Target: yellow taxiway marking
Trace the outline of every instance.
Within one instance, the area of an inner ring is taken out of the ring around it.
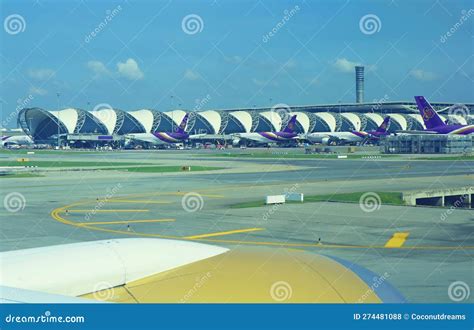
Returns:
[[[198,194],[202,197],[215,198],[223,198],[226,196],[220,195],[210,194],[206,194],[196,193]],[[166,193],[166,195],[184,196],[185,195],[193,192],[178,192],[174,193]]]
[[[409,235],[409,232],[398,232],[393,234],[392,238],[389,239],[385,245],[386,248],[397,248],[402,247],[406,240]]]
[[[301,248],[338,249],[387,249],[387,247],[378,245],[358,245],[336,244],[328,244],[308,243],[268,241],[253,241],[231,240],[215,238],[205,238],[199,241],[217,243],[238,244],[264,246],[270,246],[292,248]],[[74,203],[57,208],[51,211],[51,215],[53,219],[61,223],[81,228],[86,228],[92,230],[116,234],[143,237],[163,238],[181,240],[190,240],[190,238],[181,236],[157,234],[150,233],[111,229],[87,224],[81,225],[78,223],[64,218],[60,215],[65,213],[67,209],[84,205],[90,203],[90,201],[81,201]],[[402,246],[398,247],[394,247],[391,249],[422,250],[474,250],[474,246]]]
[[[100,200],[100,199],[96,201],[98,202],[113,203],[129,203],[148,204],[169,204],[173,203],[169,201],[165,201],[147,200],[137,200],[117,199],[104,199]]]
[[[173,222],[177,219],[168,218],[170,219],[165,218],[163,219],[159,219],[139,220],[117,221],[112,221],[92,222],[79,222],[75,223],[79,226],[90,225],[100,225],[117,224],[121,224],[142,223],[146,223],[167,222]]]
[[[251,232],[256,231],[260,231],[265,229],[263,228],[246,228],[248,229],[230,230],[231,231],[217,232],[197,235],[184,237],[184,238],[189,239],[197,239],[210,237],[227,235],[239,233]]]
[[[147,212],[150,210],[146,209],[109,209],[105,210],[85,209],[75,209],[71,210],[67,209],[63,209],[62,212],[73,213],[78,213],[91,212],[96,213],[103,212],[101,213],[114,212]]]

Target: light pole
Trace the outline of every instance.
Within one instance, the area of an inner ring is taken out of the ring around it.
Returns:
[[[170,96],[171,100],[171,108],[172,106],[171,113],[172,121],[171,126],[171,130],[173,133],[174,129],[174,102],[173,95]]]
[[[58,110],[57,117],[58,124],[57,127],[57,144],[58,150],[60,147],[60,108],[59,103],[60,93],[58,92],[56,93],[57,97],[57,112]]]
[[[271,124],[270,122],[271,126],[272,132],[275,131],[276,131],[276,129],[273,122],[274,122],[274,118],[273,113],[274,112],[272,108],[272,98],[269,98],[270,106],[269,105],[270,114],[270,118]]]

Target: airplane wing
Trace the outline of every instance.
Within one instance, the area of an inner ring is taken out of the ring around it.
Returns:
[[[0,285],[20,289],[43,292],[50,294],[76,297],[124,285],[129,282],[138,280],[158,273],[163,272],[227,252],[226,248],[191,242],[174,240],[138,239],[114,239],[110,240],[68,244],[5,252],[0,253],[0,262],[2,266]],[[35,276],[24,276],[34,270]]]
[[[4,252],[0,253],[2,268],[0,279],[0,302],[82,302],[81,298],[106,302],[139,303],[209,303],[226,302],[230,303],[257,302],[275,303],[279,300],[269,290],[281,291],[274,284],[283,285],[283,291],[290,290],[285,302],[316,303],[356,303],[371,287],[373,280],[377,275],[357,265],[331,257],[309,253],[291,253],[263,247],[238,247],[231,249],[185,240],[144,238],[126,238],[76,243]],[[404,302],[404,298],[385,280],[364,299],[364,303]],[[308,264],[308,269],[301,270],[300,264]],[[305,290],[294,290],[292,295],[292,287]],[[277,282],[283,278],[286,282]]]
[[[63,303],[97,303],[100,301],[92,301],[88,299],[47,293],[39,291],[29,290],[24,289],[5,286],[0,286],[0,303],[52,303],[56,304]]]
[[[327,135],[331,140],[336,141],[340,141],[338,142],[343,141],[343,142],[346,141],[351,141],[343,136],[338,135],[334,134],[329,134]]]

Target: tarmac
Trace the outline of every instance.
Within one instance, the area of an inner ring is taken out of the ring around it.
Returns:
[[[25,199],[19,210],[1,213],[0,251],[120,237],[160,237],[191,240],[231,247],[238,245],[257,245],[292,250],[304,250],[342,258],[365,267],[378,274],[388,274],[388,280],[411,302],[452,302],[447,289],[454,281],[462,281],[473,289],[474,215],[472,209],[452,209],[383,205],[367,206],[357,203],[322,202],[245,208],[231,208],[238,203],[264,199],[266,195],[281,194],[290,191],[311,195],[353,192],[369,192],[398,191],[465,186],[473,183],[474,161],[434,160],[414,160],[410,157],[373,159],[274,159],[213,157],[218,151],[183,150],[179,151],[131,151],[82,154],[73,152],[39,154],[29,157],[38,160],[70,160],[114,162],[135,162],[143,164],[191,166],[191,172],[159,173],[136,173],[117,170],[111,171],[76,169],[51,169],[39,172],[44,176],[31,178],[0,178],[3,202],[9,194],[18,193]],[[216,171],[193,172],[192,167],[197,165],[221,167]],[[0,158],[11,158],[15,155],[2,153]],[[474,302],[471,295],[465,302]]]

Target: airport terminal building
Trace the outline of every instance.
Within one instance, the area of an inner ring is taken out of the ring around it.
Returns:
[[[282,104],[277,105],[272,108],[212,110],[191,112],[186,131],[192,134],[227,135],[235,133],[270,131],[278,131],[285,126],[291,115],[297,115],[297,133],[352,131],[367,131],[375,129],[380,125],[386,115],[392,116],[389,131],[406,130],[423,130],[423,121],[414,102],[385,102],[383,103],[358,103],[305,106],[289,106]],[[109,136],[114,139],[130,133],[163,132],[170,132],[180,123],[186,113],[183,109],[165,112],[149,109],[144,109],[127,112],[118,109],[106,108],[95,111],[87,111],[75,108],[70,108],[57,111],[51,111],[39,108],[25,108],[20,111],[18,117],[18,126],[37,143],[47,142],[60,136],[81,135]],[[474,104],[431,103],[443,119],[453,123],[466,124],[474,124]]]

